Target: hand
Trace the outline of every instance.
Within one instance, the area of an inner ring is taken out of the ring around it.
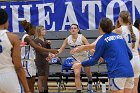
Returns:
[[[47,44],[51,44],[51,41],[49,40],[46,41]]]
[[[83,45],[82,45],[80,46],[79,46],[75,48],[73,48],[70,52],[70,54],[73,54],[77,52],[81,52],[83,49]]]
[[[99,62],[104,62],[104,59],[101,57],[100,56]]]
[[[95,51],[94,49],[91,49],[90,52],[91,53],[93,54]]]
[[[54,49],[50,49],[50,52],[54,54],[57,54],[58,52],[58,50]]]
[[[47,61],[51,61],[52,59],[53,58],[57,55],[50,53],[49,53],[48,57],[46,59]]]
[[[22,41],[21,40],[20,45],[21,47],[25,46],[27,43]]]
[[[79,62],[75,62],[72,67],[72,69],[78,69],[82,67],[81,63]]]

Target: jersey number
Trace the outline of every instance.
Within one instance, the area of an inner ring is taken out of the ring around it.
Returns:
[[[128,33],[128,43],[131,43],[132,42],[131,37],[130,33],[129,35]]]
[[[0,53],[2,53],[2,45],[0,45]],[[0,41],[1,43],[1,39]]]

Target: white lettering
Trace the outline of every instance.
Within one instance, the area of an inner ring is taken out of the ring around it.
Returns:
[[[107,5],[106,16],[107,17],[111,19],[113,23],[114,26],[114,21],[113,8],[116,2],[117,3],[120,5],[120,11],[126,10],[127,12],[127,8],[125,4],[122,0],[111,0],[111,2]]]
[[[46,15],[45,14],[45,9],[46,5],[48,8],[49,6],[53,14],[54,12],[54,3],[47,3],[45,4],[36,4],[36,7],[38,7],[38,11],[39,21],[39,25],[43,25],[45,28],[46,24],[45,26],[45,21],[47,21],[47,24],[50,25],[50,20],[51,22],[50,18],[50,14],[48,11]],[[48,30],[55,30],[55,23],[53,20],[52,24],[52,28]]]
[[[85,12],[85,8],[88,4],[88,17],[89,25],[89,29],[95,29],[96,27],[95,14],[96,16],[95,11],[95,5],[98,5],[99,7],[99,11],[100,13],[102,9],[101,5],[101,1],[82,1],[82,13]]]
[[[67,6],[65,15],[62,27],[63,28],[60,30],[64,30],[66,25],[70,25],[74,23],[77,24],[78,24],[77,19],[75,14],[74,9],[71,2],[65,2],[65,3]],[[68,23],[67,21],[67,17],[69,21]]]

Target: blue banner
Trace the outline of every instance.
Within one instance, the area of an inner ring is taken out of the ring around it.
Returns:
[[[12,32],[22,32],[24,31],[22,26],[20,25],[20,21],[25,19],[30,22],[35,26],[39,25],[43,25],[48,31],[60,31],[69,30],[71,24],[75,23],[79,25],[80,29],[85,30],[92,30],[97,29],[101,18],[105,17],[109,17],[113,22],[114,26],[115,24],[115,22],[118,18],[120,11],[124,10],[128,10],[131,14],[133,21],[135,21],[135,19],[140,17],[140,0],[31,0],[8,0],[11,2],[0,2],[0,7],[6,9],[9,15],[9,31]]]

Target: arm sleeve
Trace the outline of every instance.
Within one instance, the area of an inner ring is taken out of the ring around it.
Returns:
[[[96,45],[95,52],[91,57],[90,59],[89,57],[89,60],[84,61],[81,63],[83,67],[84,66],[92,66],[96,64],[101,56],[103,55],[105,47],[105,41],[103,40],[99,40]]]

